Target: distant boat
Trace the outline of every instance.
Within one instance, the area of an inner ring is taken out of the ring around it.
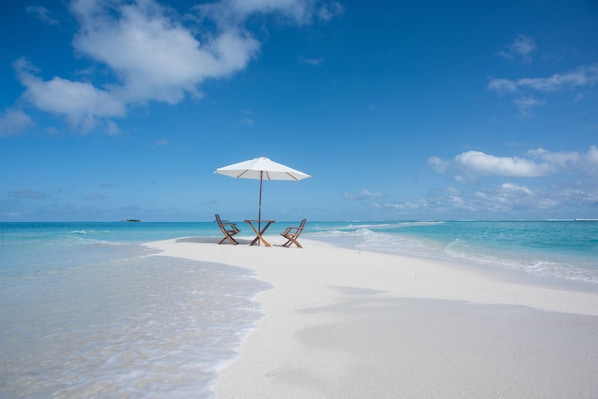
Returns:
[[[124,220],[124,222],[141,222],[141,220],[137,219],[126,219],[128,220]]]

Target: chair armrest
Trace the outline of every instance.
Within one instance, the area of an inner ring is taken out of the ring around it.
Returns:
[[[284,232],[281,234],[284,235],[291,233],[293,230],[298,231],[299,227],[290,227],[286,228]]]
[[[226,228],[228,226],[234,230],[237,231],[241,231],[237,226],[235,223],[225,222],[223,222],[222,225]]]

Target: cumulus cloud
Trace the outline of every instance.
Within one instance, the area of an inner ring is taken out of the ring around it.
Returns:
[[[81,23],[81,29],[74,39],[74,46],[77,51],[109,66],[121,80],[121,86],[113,89],[113,95],[128,103],[155,100],[174,104],[180,101],[186,93],[198,94],[195,87],[207,78],[220,78],[244,68],[260,47],[258,41],[248,32],[236,27],[222,31],[201,43],[190,31],[168,16],[167,10],[150,0],[127,4],[123,4],[115,10],[106,7],[101,9],[89,8],[87,2],[77,1],[72,4],[72,8]],[[113,17],[114,10],[118,13],[118,18]]]
[[[222,0],[197,6],[192,11],[196,17],[178,15],[173,9],[160,5],[154,0],[72,0],[70,10],[79,23],[79,29],[72,41],[77,54],[108,67],[111,74],[111,80],[93,81],[93,76],[86,76],[87,81],[75,81],[56,76],[49,80],[44,80],[31,64],[22,59],[14,63],[18,78],[26,88],[25,98],[40,110],[65,116],[72,126],[87,131],[98,125],[98,119],[125,116],[128,106],[154,101],[176,104],[188,96],[202,97],[199,87],[205,80],[225,78],[245,68],[259,53],[261,43],[245,26],[246,20],[253,15],[272,14],[282,15],[293,24],[311,23],[315,19],[326,20],[341,14],[343,10],[339,3],[308,0]],[[32,8],[30,12],[43,16],[44,8]],[[114,125],[108,124],[108,130],[114,134]]]
[[[536,177],[546,175],[549,171],[549,165],[543,164],[538,164],[531,160],[517,157],[500,157],[488,154],[478,151],[468,151],[455,156],[455,163],[470,172],[477,174],[490,174],[506,176],[527,177]]]
[[[526,186],[512,183],[502,183],[495,187],[488,188],[486,191],[476,191],[474,195],[468,198],[468,203],[471,208],[477,211],[504,212],[511,212],[515,210],[520,210],[535,211],[539,210],[541,198],[533,190]]]
[[[22,111],[18,110],[8,110],[0,115],[0,137],[3,137],[21,134],[34,124],[31,118],[27,114]]]
[[[429,165],[437,172],[443,173],[450,169],[474,176],[490,175],[527,178],[541,177],[566,172],[580,172],[585,174],[594,175],[598,174],[598,150],[597,146],[591,146],[585,154],[573,151],[560,151],[556,152],[547,150],[541,148],[528,151],[524,156],[498,156],[478,151],[467,151],[458,155],[451,161],[445,161],[437,157],[431,157],[428,161]],[[461,181],[465,180],[461,177]]]
[[[598,147],[592,144],[586,152],[572,151],[552,151],[541,148],[530,150],[519,156],[500,156],[477,151],[466,151],[447,161],[433,156],[427,161],[432,169],[440,173],[454,173],[457,181],[461,182],[460,189],[449,187],[441,192],[430,193],[427,198],[427,204],[433,204],[433,210],[472,212],[482,214],[486,213],[510,215],[537,215],[541,217],[587,217],[588,209],[594,209],[598,203]]]
[[[86,82],[73,81],[56,77],[50,80],[46,81],[36,75],[36,69],[26,59],[18,59],[14,65],[19,79],[26,87],[24,97],[40,110],[64,115],[73,127],[83,126],[83,130],[88,130],[94,126],[96,117],[104,117],[123,116],[125,112],[125,104],[114,97],[107,91],[98,89],[91,84]]]
[[[526,63],[530,63],[532,60],[531,54],[536,50],[536,45],[534,39],[521,33],[507,49],[499,52],[499,56],[509,59],[514,59],[519,58]]]

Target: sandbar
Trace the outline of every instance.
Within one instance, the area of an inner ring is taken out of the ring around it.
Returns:
[[[171,256],[243,267],[255,271],[258,278],[272,285],[272,289],[259,293],[255,299],[262,305],[264,316],[240,346],[238,358],[221,370],[214,391],[216,398],[562,398],[597,398],[598,392],[598,288],[577,288],[569,284],[545,284],[531,277],[518,278],[511,273],[500,273],[453,262],[344,248],[312,239],[302,238],[303,249],[282,247],[283,238],[267,237],[273,247],[220,244],[216,238],[187,237],[146,244],[161,251],[158,255]]]

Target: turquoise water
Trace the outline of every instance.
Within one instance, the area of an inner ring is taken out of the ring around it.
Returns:
[[[151,241],[188,236],[222,236],[215,223],[0,223],[0,398],[210,398],[218,369],[233,358],[243,338],[262,315],[260,306],[253,299],[258,292],[271,288],[245,269],[216,264],[153,255],[142,243]],[[535,275],[598,284],[598,221],[533,221],[361,222],[308,222],[303,236],[353,248],[460,261],[481,268],[507,268]],[[277,222],[268,231],[269,235],[277,234],[294,223]],[[250,228],[240,221],[243,234],[249,235]]]
[[[251,272],[237,267],[152,255],[140,242],[212,232],[206,223],[205,231],[191,224],[75,223],[29,224],[5,224],[0,224],[0,372],[0,398],[210,398],[218,369],[234,358],[243,338],[262,316],[260,305],[252,299],[258,292],[271,288],[268,284],[258,281]]]
[[[570,280],[598,283],[598,221],[449,221],[445,222],[393,222],[313,223],[309,228],[322,238],[335,240],[343,237],[351,242],[357,248],[452,260],[465,261],[483,267],[507,268],[542,276],[548,276]]]

